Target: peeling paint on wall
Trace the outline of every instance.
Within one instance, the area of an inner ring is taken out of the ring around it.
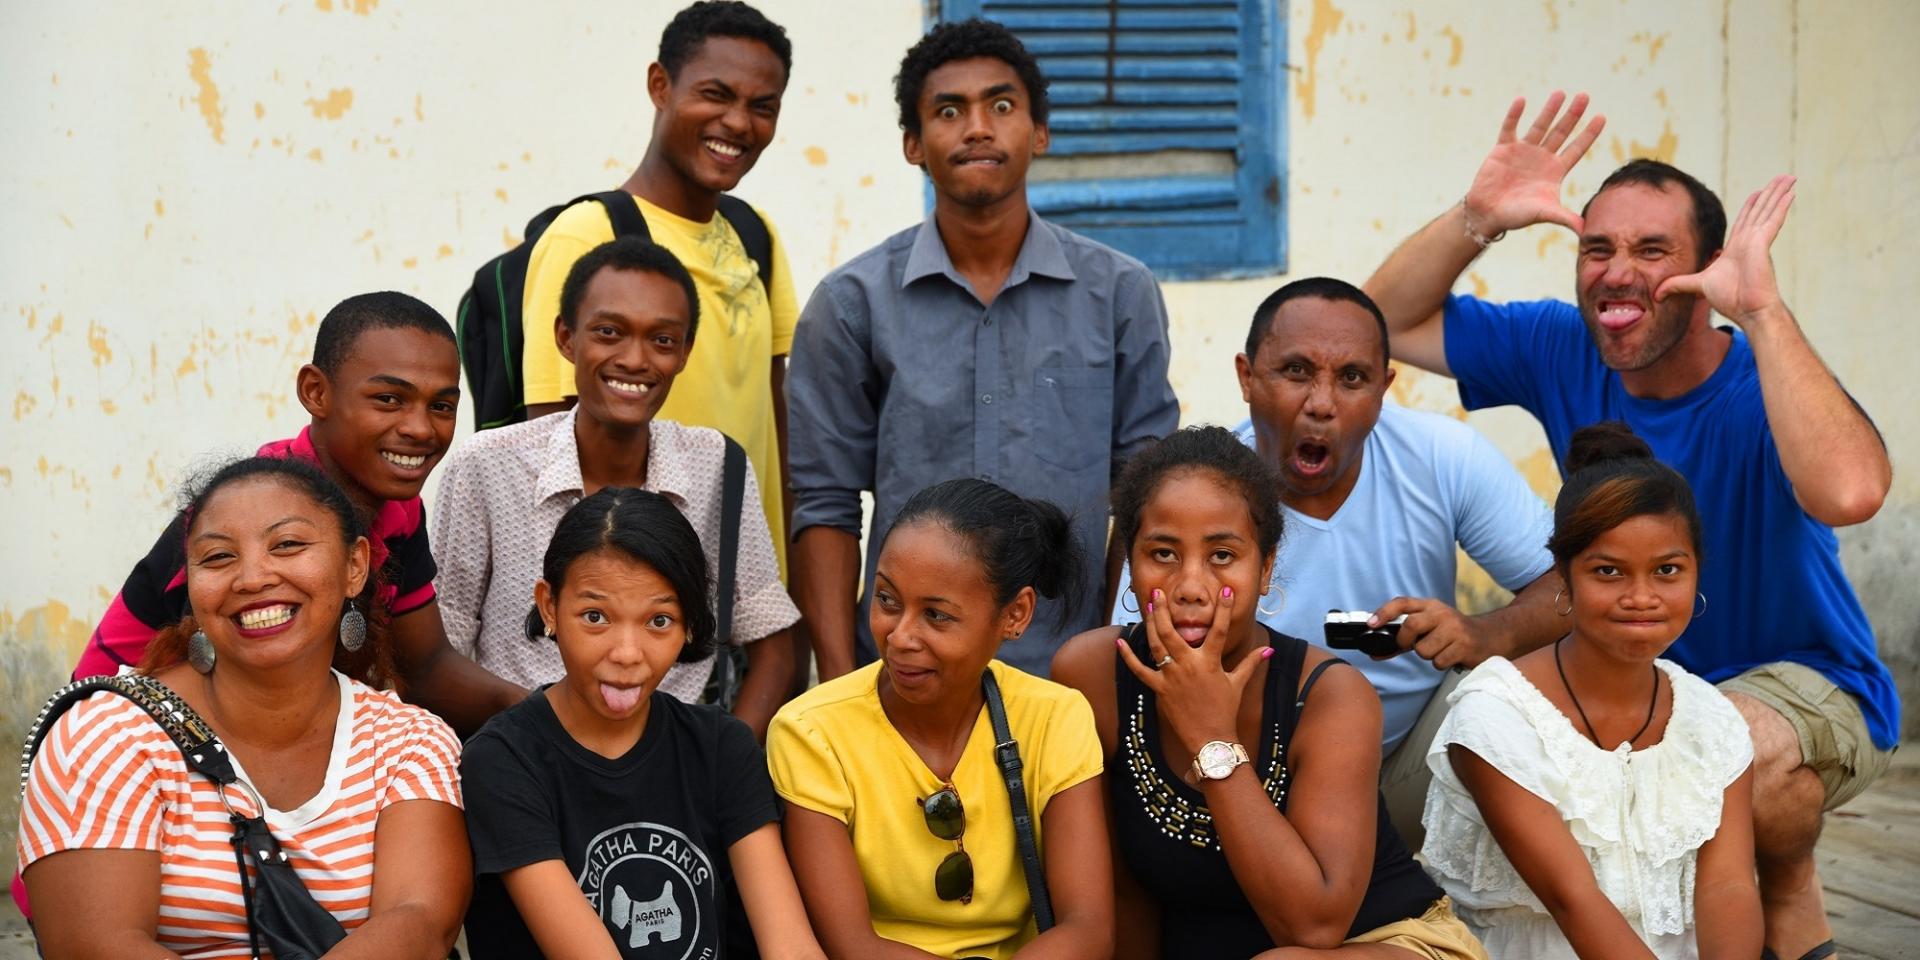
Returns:
[[[352,106],[355,94],[351,88],[336,88],[330,90],[326,98],[310,98],[304,101],[311,110],[316,119],[339,120]]]
[[[189,51],[189,74],[197,90],[195,101],[202,117],[216,143],[224,143],[224,113],[220,99],[220,93],[211,76],[211,60],[205,48],[194,48]]]
[[[1302,116],[1309,121],[1315,116],[1318,62],[1327,37],[1337,29],[1345,15],[1328,0],[1313,0],[1312,12],[1303,46],[1306,52],[1306,64],[1304,72],[1296,82]]]

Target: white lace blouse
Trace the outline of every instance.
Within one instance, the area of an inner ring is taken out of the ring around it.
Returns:
[[[1669,661],[1656,661],[1671,680],[1673,712],[1661,742],[1633,751],[1624,743],[1611,752],[1598,748],[1507,660],[1495,656],[1480,666],[1451,693],[1451,707],[1426,757],[1435,777],[1422,815],[1427,834],[1421,857],[1493,958],[1576,958],[1564,935],[1492,837],[1475,804],[1449,763],[1448,746],[1457,743],[1472,751],[1512,781],[1555,806],[1586,855],[1600,887],[1658,958],[1669,960],[1699,956],[1693,932],[1695,872],[1698,849],[1718,830],[1724,791],[1752,762],[1752,743],[1743,717],[1714,687]]]

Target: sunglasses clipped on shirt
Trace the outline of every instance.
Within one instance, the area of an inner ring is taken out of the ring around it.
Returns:
[[[945,857],[936,868],[934,876],[935,891],[940,900],[971,904],[974,874],[971,856],[966,852],[962,840],[965,830],[965,811],[956,790],[950,783],[919,802],[927,829],[937,838],[955,843],[957,849]]]

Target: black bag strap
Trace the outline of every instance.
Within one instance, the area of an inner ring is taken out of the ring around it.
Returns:
[[[637,236],[644,239],[651,239],[650,230],[633,196],[623,190],[612,190],[584,196],[571,201],[568,205],[586,200],[596,200],[606,211],[616,239],[628,236]]]
[[[1037,845],[1032,817],[1023,780],[1022,766],[1017,743],[1012,735],[998,684],[991,670],[983,672],[982,683],[986,704],[996,740],[995,754],[1008,790],[1016,834],[1032,908],[1038,930],[1044,932],[1055,925],[1048,888]]]
[[[34,720],[22,752],[20,779],[23,800],[33,759],[54,724],[70,707],[103,689],[127,698],[150,715],[181,751],[187,766],[215,783],[235,831],[230,840],[236,855],[252,956],[262,956],[262,939],[273,956],[289,960],[311,959],[346,937],[344,929],[301,882],[264,820],[266,803],[251,786],[240,780],[227,751],[210,726],[175,691],[148,675],[119,674],[78,680],[56,691]],[[258,812],[252,817],[243,816],[227,799],[227,788],[238,785],[254,803]]]
[[[749,257],[755,261],[763,287],[770,298],[772,290],[772,277],[773,265],[771,232],[762,218],[747,202],[728,194],[721,194],[717,199],[717,210],[734,229]]]
[[[735,698],[732,656],[733,611],[735,598],[739,537],[747,471],[747,459],[744,449],[731,438],[722,434],[725,446],[722,481],[722,518],[719,549],[719,567],[716,579],[716,614],[719,648],[716,654],[715,677],[718,692],[716,702],[731,712]]]

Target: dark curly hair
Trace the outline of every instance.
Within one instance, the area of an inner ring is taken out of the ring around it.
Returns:
[[[1049,112],[1048,83],[1037,61],[1015,34],[998,22],[976,18],[938,24],[908,50],[895,77],[895,94],[901,128],[909,134],[920,135],[921,124],[918,108],[927,77],[934,70],[950,62],[984,57],[998,59],[1012,67],[1027,92],[1030,117],[1036,125],[1046,124]]]
[[[689,320],[686,336],[686,348],[691,351],[699,323],[699,300],[694,282],[686,268],[670,250],[637,235],[617,238],[594,248],[574,262],[563,283],[560,301],[560,314],[570,331],[578,328],[578,311],[592,278],[604,269],[653,273],[676,282],[687,298]]]
[[[1287,283],[1265,299],[1254,312],[1244,351],[1250,363],[1257,359],[1259,348],[1272,333],[1273,321],[1281,307],[1294,299],[1313,298],[1336,302],[1347,302],[1362,307],[1374,318],[1381,341],[1383,369],[1390,364],[1389,334],[1384,315],[1372,298],[1359,288],[1346,281],[1330,277],[1307,277]]]
[[[601,550],[620,554],[655,571],[671,585],[678,598],[685,629],[685,642],[678,659],[682,663],[701,661],[713,653],[719,641],[705,552],[698,535],[683,514],[664,496],[637,488],[607,487],[573,505],[560,519],[543,558],[542,578],[557,597],[572,566],[581,557]],[[527,638],[539,642],[546,634],[537,604],[526,617]],[[720,598],[720,602],[732,602],[732,598]]]
[[[317,466],[300,459],[257,456],[228,461],[189,481],[181,495],[181,507],[167,533],[185,543],[201,513],[216,493],[231,485],[251,481],[270,481],[309,498],[337,522],[342,542],[349,547],[368,532],[364,522],[343,490]],[[387,634],[388,611],[376,601],[382,576],[375,569],[356,598],[361,604],[367,624],[367,641],[357,653],[336,644],[333,650],[333,668],[370,686],[404,692],[404,685],[395,665]],[[199,626],[190,612],[155,634],[137,668],[148,675],[185,659],[188,642]]]
[[[335,376],[361,336],[370,331],[384,329],[415,329],[443,339],[451,346],[457,343],[455,332],[446,319],[434,308],[415,297],[400,292],[383,291],[356,295],[339,302],[322,318],[316,333],[311,363],[329,377]]]
[[[1697,565],[1702,563],[1702,522],[1689,484],[1676,470],[1656,459],[1650,447],[1622,421],[1606,421],[1578,429],[1570,440],[1566,463],[1567,481],[1554,501],[1554,531],[1547,545],[1563,577],[1568,573],[1572,561],[1608,531],[1637,516],[1679,516],[1686,524]]]
[[[785,74],[790,77],[792,65],[792,46],[784,28],[774,23],[753,6],[736,0],[701,0],[679,11],[662,32],[657,60],[671,78],[677,78],[680,68],[690,61],[709,37],[722,36],[757,41],[768,47],[781,61]]]
[[[1226,429],[1216,426],[1185,427],[1135,455],[1126,465],[1110,493],[1115,537],[1130,554],[1139,528],[1141,511],[1163,482],[1176,475],[1199,471],[1209,471],[1244,497],[1255,528],[1260,555],[1269,557],[1277,547],[1283,531],[1280,481],[1273,467]]]

